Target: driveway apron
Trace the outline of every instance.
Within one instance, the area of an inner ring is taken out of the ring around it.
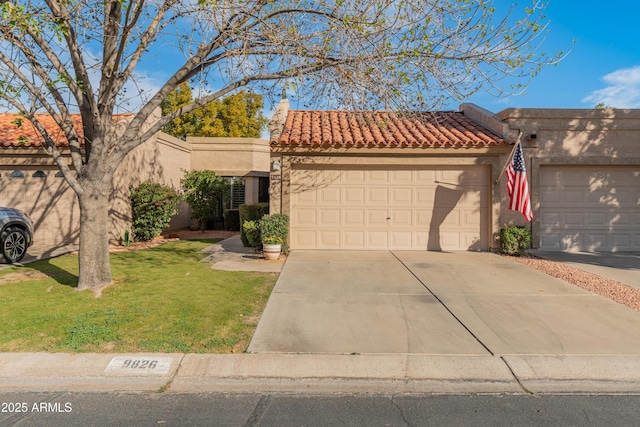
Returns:
[[[289,255],[248,349],[251,353],[270,352],[318,353],[405,353],[487,355],[487,351],[410,272],[392,253],[381,251],[295,251]]]
[[[537,354],[542,355],[585,355],[640,354],[640,313],[602,297],[495,254],[467,252],[454,253],[406,251],[387,252],[339,251],[297,251],[290,254],[268,303],[249,348],[248,352],[339,353],[403,353],[469,355]]]

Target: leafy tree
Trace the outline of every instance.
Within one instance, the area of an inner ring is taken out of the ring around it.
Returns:
[[[594,106],[594,109],[598,109],[600,110],[605,109],[609,109],[616,108],[611,106],[610,106],[604,103],[605,102],[600,102]]]
[[[210,102],[203,107],[199,108],[174,119],[165,127],[164,132],[177,137],[195,136],[212,137],[250,137],[259,138],[268,120],[262,116],[263,103],[262,96],[244,91],[240,91],[221,100],[215,100]],[[163,115],[171,114],[181,107],[188,105],[194,102],[191,88],[188,82],[183,82],[161,104]]]
[[[483,89],[501,96],[520,92],[543,66],[556,63],[564,54],[547,55],[539,50],[547,23],[544,13],[545,2],[534,1],[530,8],[497,12],[490,1],[476,0],[285,0],[279,1],[257,0],[103,0],[9,0],[0,2],[0,101],[0,107],[15,109],[42,135],[44,150],[49,153],[78,197],[80,210],[79,289],[99,290],[112,283],[108,249],[109,199],[113,174],[127,154],[179,117],[244,88],[260,93],[275,94],[286,86],[305,102],[330,108],[392,108],[402,111],[436,108],[449,99],[459,99]],[[206,95],[160,118],[154,113],[171,92],[186,82],[198,82],[207,90]],[[165,74],[159,87],[151,88],[145,74],[149,69],[156,73],[162,64]],[[47,112],[60,129],[48,130],[38,120],[35,112]],[[71,113],[78,111],[82,118],[81,131],[72,126]],[[118,113],[133,113],[124,120],[118,120]]]
[[[225,179],[216,175],[214,171],[206,170],[199,171],[193,170],[191,171],[185,171],[185,177],[180,181],[184,192],[182,196],[192,209],[192,218],[196,219],[199,223],[201,230],[205,230],[207,221],[213,220],[216,216],[220,216],[230,197],[230,183]]]

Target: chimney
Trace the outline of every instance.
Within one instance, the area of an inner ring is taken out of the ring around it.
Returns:
[[[279,138],[283,131],[284,127],[287,117],[289,111],[290,105],[285,93],[283,91],[283,97],[277,106],[275,111],[269,123],[269,127],[270,137],[271,140]]]

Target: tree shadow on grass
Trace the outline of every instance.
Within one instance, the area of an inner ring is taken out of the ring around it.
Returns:
[[[136,251],[111,254],[112,269],[114,261],[113,256],[128,257],[125,263],[138,264],[142,262],[152,262],[156,265],[166,267],[173,264],[180,264],[190,257],[195,257],[199,259],[201,255],[198,250],[188,246],[177,246],[166,243],[153,248]],[[27,271],[34,271],[53,279],[59,284],[73,288],[77,288],[79,278],[76,272],[58,266],[51,262],[54,258],[32,261],[27,264],[17,264],[11,268],[15,269],[10,274],[24,275],[24,279],[22,281],[42,279],[42,276],[36,277],[38,275],[28,274]],[[193,242],[212,244],[220,241],[222,239],[213,238],[209,239],[197,239]],[[160,258],[152,252],[161,252],[164,256]]]
[[[65,286],[76,288],[78,283],[79,278],[78,275],[72,273],[51,263],[50,260],[46,259],[29,265],[29,267],[42,273],[46,275],[54,280],[59,284]]]
[[[42,260],[26,264],[18,264],[12,267],[8,275],[9,276],[16,274],[18,276],[17,281],[25,281],[42,280],[44,276],[51,278],[61,285],[76,288],[78,281],[78,276],[71,272],[57,266],[51,263],[50,260]],[[10,281],[13,282],[17,280],[15,279]]]

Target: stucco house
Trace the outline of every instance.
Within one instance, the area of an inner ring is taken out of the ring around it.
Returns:
[[[499,231],[505,225],[526,225],[533,231],[533,248],[548,251],[640,251],[640,110],[508,109],[495,114],[473,104],[462,104],[458,111],[402,115],[386,112],[303,111],[290,109],[287,99],[281,101],[270,124],[271,166],[270,213],[285,213],[291,216],[291,249],[495,250],[499,248]],[[520,213],[509,210],[505,176],[500,175],[521,132],[534,218],[527,224]]]
[[[128,155],[118,169],[114,178],[110,210],[111,226],[110,239],[114,242],[122,242],[125,231],[131,229],[131,217],[129,195],[130,186],[149,180],[178,187],[185,170],[214,170],[218,176],[228,177],[232,183],[232,202],[234,207],[246,202],[268,201],[269,141],[250,138],[189,138],[185,141],[160,132]],[[54,246],[74,242],[78,239],[79,208],[75,194],[61,175],[53,161],[40,145],[41,138],[28,122],[18,128],[13,122],[19,115],[11,113],[0,113],[0,206],[11,206],[29,213],[35,224],[35,242]],[[188,227],[191,223],[189,206],[182,202],[179,213],[172,221],[170,227],[174,229]],[[50,117],[43,115],[38,119],[53,133],[57,127]],[[79,115],[72,118],[77,129],[82,129]],[[60,137],[59,146],[67,156],[68,148],[64,146],[64,138]]]

